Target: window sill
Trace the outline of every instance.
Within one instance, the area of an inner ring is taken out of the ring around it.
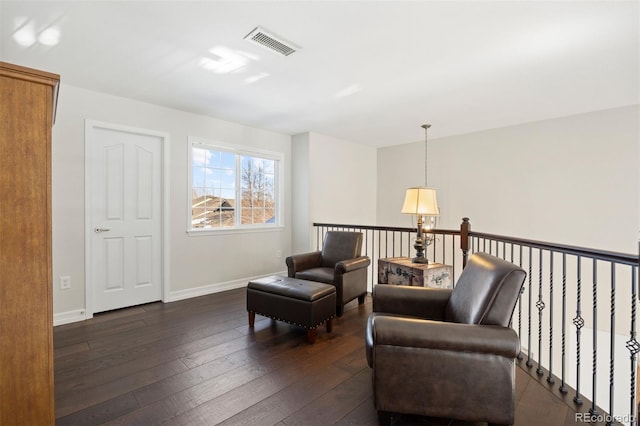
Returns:
[[[193,237],[212,236],[225,235],[248,234],[253,233],[276,232],[281,232],[286,228],[283,226],[274,226],[272,227],[266,227],[244,228],[222,229],[214,229],[192,230],[187,230],[186,232],[188,236]]]

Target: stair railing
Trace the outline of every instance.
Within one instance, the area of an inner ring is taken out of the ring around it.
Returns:
[[[638,273],[639,255],[613,252],[471,231],[469,218],[464,218],[458,230],[435,229],[429,232],[434,237],[424,253],[430,262],[452,265],[455,283],[472,252],[483,251],[517,264],[527,271],[527,278],[514,313],[512,325],[520,337],[522,351],[519,356],[522,368],[538,380],[543,381],[579,415],[581,421],[637,425],[637,355],[640,350],[637,334]],[[415,228],[315,223],[315,246],[320,250],[326,231],[333,230],[362,232],[364,236],[363,254],[370,257],[369,278],[370,290],[378,281],[378,259],[392,257],[412,257]]]

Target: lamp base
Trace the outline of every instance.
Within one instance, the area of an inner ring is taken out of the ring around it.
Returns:
[[[424,246],[422,230],[422,221],[420,215],[418,218],[418,233],[414,243],[414,247],[416,251],[416,256],[412,259],[412,263],[424,264],[428,264],[428,261],[425,256],[424,251]]]

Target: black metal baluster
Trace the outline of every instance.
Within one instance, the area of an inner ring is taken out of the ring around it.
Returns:
[[[599,414],[596,408],[597,371],[597,263],[596,259],[592,259],[593,267],[593,286],[592,290],[593,318],[593,330],[592,363],[592,404],[589,413],[596,417]]]
[[[391,248],[391,257],[395,257],[396,245],[396,231],[392,231],[391,234],[392,239]],[[388,257],[389,257],[388,253],[387,256]]]
[[[532,329],[531,325],[532,315],[532,248],[528,247],[529,254],[528,277],[528,338],[527,351],[528,349],[527,359],[526,363],[527,367],[532,367],[533,364],[531,360],[531,343]]]
[[[385,245],[384,248],[385,252],[383,257],[382,252],[382,236],[383,234],[382,229],[379,234],[380,244],[378,248],[379,252],[379,258],[384,258],[388,257],[388,232],[386,229],[384,232]]]
[[[519,301],[518,304],[518,335],[521,342],[522,340],[522,336],[521,332],[522,328],[522,295],[525,290],[525,286],[523,285],[520,292],[518,296]],[[522,267],[522,252],[523,246],[519,244],[519,266]],[[519,360],[523,359],[522,352],[520,351],[517,356]]]
[[[559,391],[564,394],[568,393],[565,380],[566,376],[566,253],[562,253],[562,330],[561,353],[561,385]]]
[[[547,382],[550,384],[554,384],[555,380],[553,377],[553,316],[554,308],[553,310],[554,283],[553,279],[554,273],[554,252],[550,250],[549,280],[549,284],[550,288],[549,293],[549,364]]]
[[[583,402],[580,396],[580,372],[581,350],[581,329],[584,325],[584,320],[581,315],[581,256],[577,256],[577,295],[576,316],[573,320],[573,323],[576,327],[577,346],[576,349],[577,354],[576,359],[576,393],[573,399],[574,403],[581,405]]]
[[[542,276],[543,250],[538,248],[539,256],[539,264],[538,266],[539,270],[538,277],[539,281],[538,292],[538,299],[536,303],[536,307],[538,310],[538,320],[539,318],[538,327],[538,366],[535,372],[539,375],[543,375],[542,362],[541,358],[542,356],[542,332],[543,312],[545,305],[542,295]]]
[[[369,253],[369,249],[368,242],[371,237],[371,248],[370,254],[371,253],[370,257],[371,262],[368,268],[371,270],[370,279],[371,287],[373,290],[373,286],[377,280],[377,274],[374,270],[375,249],[374,245],[375,245],[375,230],[368,231],[370,230],[365,230],[365,253]]]
[[[412,240],[413,238],[410,232],[407,235],[407,239],[406,248],[408,251],[408,257],[413,257],[412,246]],[[401,248],[402,246],[402,239],[403,235],[401,232]],[[400,255],[401,257],[403,256],[402,251]]]
[[[609,383],[609,415],[607,419],[607,425],[612,425],[612,420],[614,417],[614,371],[615,347],[615,295],[616,291],[615,272],[615,263],[611,261],[611,282],[610,305],[610,348]]]
[[[636,270],[635,266],[631,266],[631,270],[632,274],[631,279],[632,292],[631,309],[631,316],[630,339],[626,342],[626,346],[630,353],[631,369],[630,398],[630,414],[632,418],[632,424],[638,425],[638,415],[636,401],[636,387],[637,383],[636,370],[636,358],[637,354],[640,350],[640,344],[636,339],[636,325],[637,293]]]
[[[369,240],[369,230],[366,230],[364,231],[365,235],[365,255],[368,256],[369,256],[369,248],[368,244]],[[359,230],[362,231],[362,229]]]
[[[452,272],[453,276],[451,278],[452,282],[455,282],[456,272],[456,264],[455,260],[456,248],[456,240],[455,235],[452,235],[452,243],[451,247],[452,251],[451,253],[452,257]]]

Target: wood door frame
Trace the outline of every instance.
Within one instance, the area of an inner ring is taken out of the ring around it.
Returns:
[[[161,300],[166,303],[169,298],[170,291],[169,280],[169,232],[170,228],[169,215],[170,210],[169,199],[169,145],[170,135],[165,132],[121,125],[93,120],[85,119],[85,244],[85,320],[93,317],[94,310],[93,297],[94,291],[91,271],[93,263],[92,240],[92,228],[91,173],[92,165],[90,159],[94,151],[95,142],[91,135],[92,129],[103,129],[161,138],[161,186],[160,190],[162,198],[161,203],[161,230],[160,234],[161,258]]]

